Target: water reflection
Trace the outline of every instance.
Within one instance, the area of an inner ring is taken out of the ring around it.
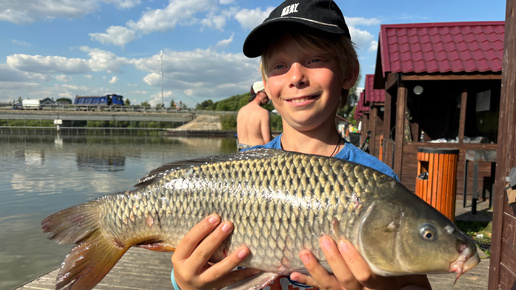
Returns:
[[[79,169],[87,170],[110,171],[117,171],[124,170],[125,162],[125,156],[121,155],[116,156],[105,152],[94,152],[81,152],[77,153],[77,164]]]
[[[0,135],[0,218],[0,264],[0,289],[10,289],[58,267],[71,247],[60,245],[47,239],[40,229],[40,222],[45,216],[63,209],[103,195],[131,189],[138,179],[153,169],[169,162],[217,154],[236,152],[235,139],[193,138],[143,137],[133,136],[54,136]]]

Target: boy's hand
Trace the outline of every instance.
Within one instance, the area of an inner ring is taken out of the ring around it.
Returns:
[[[221,244],[229,235],[233,229],[233,225],[230,221],[221,222],[219,215],[213,214],[203,220],[189,231],[179,243],[172,257],[172,262],[174,270],[174,277],[178,286],[183,290],[204,288],[217,289],[221,288],[260,272],[254,269],[245,269],[232,271],[235,267],[249,255],[250,251],[246,246],[242,246],[219,262],[213,264],[208,262],[213,254]]]
[[[338,249],[333,239],[327,236],[322,236],[319,241],[324,254],[329,265],[333,272],[333,274],[328,273],[319,263],[310,251],[304,250],[299,253],[300,257],[311,276],[304,275],[296,272],[292,273],[290,277],[291,279],[311,286],[315,286],[321,289],[400,289],[396,277],[384,277],[374,274],[367,263],[349,241],[345,240],[340,240]]]

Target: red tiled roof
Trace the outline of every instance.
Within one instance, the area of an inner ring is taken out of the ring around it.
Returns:
[[[383,89],[375,89],[373,88],[374,82],[374,74],[368,74],[366,75],[365,84],[365,104],[369,106],[373,103],[384,103],[385,99],[385,90]]]
[[[355,110],[354,116],[355,120],[358,120],[365,112],[369,112],[370,108],[369,106],[365,106],[364,104],[365,98],[365,94],[363,90],[360,94],[358,102],[356,107]]]
[[[455,73],[468,72],[501,72],[502,68],[505,21],[492,21],[490,22],[468,22],[434,23],[401,24],[381,25],[379,44],[379,55],[381,62],[383,77],[386,72],[395,73],[442,73],[451,72]]]

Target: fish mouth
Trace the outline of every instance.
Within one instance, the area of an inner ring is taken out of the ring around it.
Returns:
[[[452,261],[449,268],[450,272],[454,272],[458,274],[457,275],[454,284],[458,279],[461,275],[465,273],[477,265],[480,261],[477,251],[475,246],[469,246],[465,244],[460,244],[459,249],[460,254],[456,260]]]

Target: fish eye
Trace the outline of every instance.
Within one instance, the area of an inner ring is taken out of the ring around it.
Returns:
[[[437,237],[437,232],[434,226],[428,224],[424,224],[420,229],[420,238],[421,238],[426,241],[432,241],[436,239]]]

